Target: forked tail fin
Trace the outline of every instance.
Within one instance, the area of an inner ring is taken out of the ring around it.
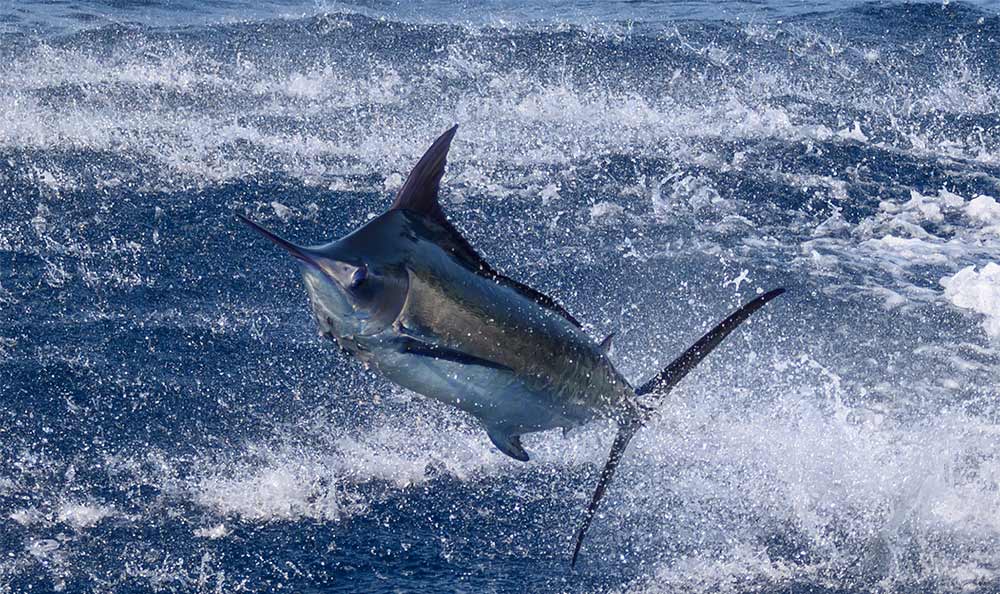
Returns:
[[[784,292],[783,287],[764,294],[747,303],[724,320],[706,334],[663,370],[636,390],[636,396],[652,394],[659,399],[668,394],[679,381],[730,334],[733,330],[768,302]],[[623,456],[628,444],[637,431],[644,425],[648,417],[641,417],[635,420],[629,421],[620,426],[607,461],[602,471],[596,488],[577,535],[571,566],[575,566],[585,535],[590,526],[599,504]]]

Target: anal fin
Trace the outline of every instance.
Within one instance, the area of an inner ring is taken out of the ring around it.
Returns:
[[[501,451],[510,457],[523,462],[527,462],[530,458],[521,444],[519,435],[510,435],[500,429],[492,428],[487,428],[488,435],[492,443]]]

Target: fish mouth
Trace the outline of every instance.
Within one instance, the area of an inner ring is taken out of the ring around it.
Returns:
[[[287,251],[294,257],[314,267],[321,269],[319,263],[308,252],[307,248],[302,247],[284,239],[240,213],[236,213],[236,216],[249,227],[273,242]]]

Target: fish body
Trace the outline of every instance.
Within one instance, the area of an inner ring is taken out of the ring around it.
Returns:
[[[437,196],[455,126],[439,137],[414,167],[389,210],[343,238],[321,246],[305,247],[293,244],[240,215],[245,222],[298,259],[314,317],[321,334],[392,381],[415,392],[453,406],[480,420],[495,447],[520,462],[530,460],[520,441],[520,435],[557,428],[569,430],[599,418],[614,420],[620,428],[577,537],[573,563],[598,505],[632,436],[645,423],[650,407],[639,404],[639,397],[662,398],[734,329],[783,290],[778,289],[757,297],[729,316],[653,378],[635,389],[617,370],[609,358],[610,337],[599,343],[586,334],[580,323],[554,299],[498,271],[482,258],[445,216]]]
[[[465,411],[481,421],[493,443],[518,460],[527,456],[518,444],[520,435],[557,428],[572,429],[599,417],[616,419],[637,414],[633,388],[616,369],[602,348],[576,324],[557,310],[548,308],[449,249],[441,237],[450,231],[408,210],[396,209],[381,215],[347,237],[312,251],[332,260],[350,259],[352,254],[364,254],[366,266],[392,272],[406,291],[390,323],[375,333],[342,330],[323,297],[323,283],[312,267],[304,267],[305,282],[320,333],[399,385]]]

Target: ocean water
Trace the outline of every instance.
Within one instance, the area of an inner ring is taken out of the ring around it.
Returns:
[[[369,3],[80,1],[0,4],[0,592],[994,592],[1000,589],[1000,9],[997,1],[926,3],[762,0],[730,3],[617,1]],[[614,435],[607,424],[525,437],[534,460],[524,465],[499,454],[471,418],[391,385],[330,348],[317,335],[293,263],[235,221],[239,211],[304,244],[337,238],[381,212],[431,139],[458,122],[442,197],[451,219],[494,266],[558,298],[598,338],[615,331],[614,362],[635,382],[654,373],[737,305],[776,285],[789,289],[685,379],[631,446],[573,571],[569,566],[573,535]]]

